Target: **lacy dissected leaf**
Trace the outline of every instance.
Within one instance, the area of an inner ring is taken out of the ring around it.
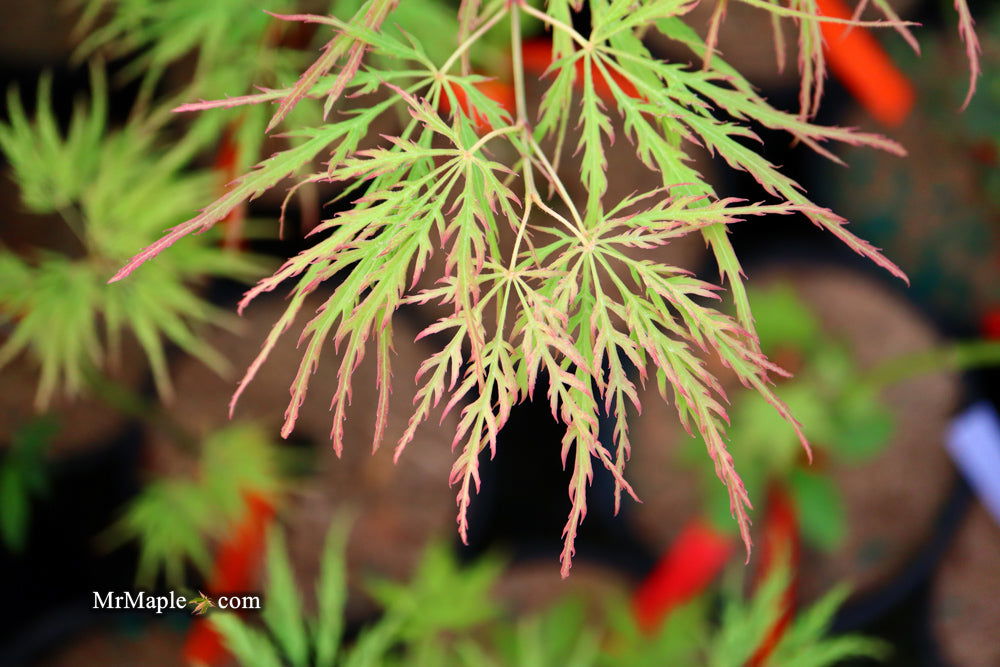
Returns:
[[[246,293],[241,309],[260,294],[288,285],[290,301],[234,395],[234,404],[282,336],[297,326],[302,354],[281,434],[289,435],[325,349],[332,345],[338,366],[331,433],[335,452],[342,450],[353,376],[367,353],[377,359],[376,443],[385,432],[393,344],[392,316],[403,304],[435,305],[438,315],[419,335],[439,344],[419,368],[413,413],[395,451],[400,457],[425,419],[455,411],[457,457],[449,480],[457,489],[459,534],[468,535],[467,510],[480,483],[480,459],[496,451],[498,435],[516,404],[536,397],[536,386],[566,430],[558,454],[571,471],[562,565],[568,574],[595,464],[613,474],[617,506],[627,485],[628,413],[639,410],[637,385],[654,380],[685,426],[704,442],[749,549],[749,496],[726,448],[727,399],[711,369],[717,359],[789,424],[796,441],[809,450],[801,427],[771,387],[770,376],[781,373],[760,350],[751,303],[727,226],[756,216],[801,215],[900,277],[904,274],[868,243],[849,232],[842,217],[812,202],[797,183],[768,160],[755,132],[760,126],[777,131],[835,161],[834,143],[859,144],[903,154],[898,144],[876,135],[810,123],[822,93],[824,71],[820,21],[906,29],[889,11],[884,22],[819,16],[813,0],[783,4],[762,0],[743,1],[798,24],[802,98],[798,115],[774,108],[684,22],[692,4],[675,0],[589,0],[590,31],[573,19],[584,3],[553,0],[545,3],[463,2],[456,20],[454,49],[429,48],[393,26],[394,0],[343,2],[338,16],[290,15],[281,20],[314,23],[335,32],[319,57],[291,87],[185,107],[189,110],[272,102],[279,105],[272,126],[305,98],[326,98],[326,121],[298,132],[303,142],[262,162],[213,204],[135,256],[113,279],[119,280],[184,236],[209,229],[236,207],[294,174],[304,183],[338,184],[347,207],[315,228],[308,247]],[[609,203],[607,148],[612,143],[615,113],[638,161],[660,174],[662,187]],[[468,72],[476,43],[509,31],[515,107],[509,110],[481,90],[482,76]],[[708,150],[757,180],[767,201],[754,204],[720,196],[689,163],[695,150]],[[552,35],[552,59],[536,119],[529,112],[523,67],[522,19],[541,23]],[[715,255],[723,280],[717,286],[657,260],[654,251],[692,233],[703,237]],[[657,59],[644,46],[640,33],[653,26],[705,58],[702,69]],[[574,166],[585,196],[574,201],[558,166],[564,144],[577,152]],[[398,132],[381,137],[366,136],[382,115],[397,118]],[[598,417],[603,411],[615,421],[609,442],[599,438]],[[325,285],[321,306],[304,314],[304,303]],[[326,160],[325,170],[302,175],[317,157]],[[735,303],[735,316],[716,303],[725,294]],[[386,639],[376,632],[369,641],[380,647]]]
[[[122,75],[140,79],[139,106],[153,105],[152,98],[165,89],[176,99],[210,99],[250,93],[254,88],[279,87],[294,79],[308,60],[307,51],[295,45],[311,39],[305,32],[274,21],[264,9],[279,13],[292,10],[298,4],[293,0],[277,0],[263,4],[252,0],[223,0],[207,3],[191,0],[70,0],[81,8],[75,34],[82,36],[75,54],[77,58],[96,57],[126,61]],[[233,166],[241,172],[257,161],[268,116],[265,106],[185,119],[182,138],[171,150],[188,158],[205,149],[222,151],[220,144],[233,146]],[[179,77],[165,77],[172,70],[193,65],[195,74],[179,91],[174,84],[167,90],[163,80],[180,81]],[[160,121],[169,122],[164,109],[154,109]],[[307,123],[308,115],[300,115],[296,120]]]
[[[247,90],[253,85],[271,85],[292,76],[303,65],[302,55],[281,46],[283,33],[258,2],[251,0],[223,0],[207,3],[196,0],[73,0],[81,9],[76,32],[82,36],[76,55],[80,58],[100,54],[114,58],[129,58],[125,74],[143,78],[144,93],[149,94],[167,69],[194,54],[198,76],[193,77],[187,95],[212,96]],[[273,13],[291,10],[296,3],[290,0],[272,0],[265,7]]]

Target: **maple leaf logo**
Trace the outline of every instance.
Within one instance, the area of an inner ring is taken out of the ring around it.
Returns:
[[[208,609],[216,606],[210,597],[206,596],[203,592],[199,591],[199,596],[191,599],[188,603],[190,605],[196,605],[192,612],[193,615],[203,615]]]

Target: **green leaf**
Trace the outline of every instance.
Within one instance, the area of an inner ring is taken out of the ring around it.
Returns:
[[[838,424],[831,440],[831,451],[838,459],[850,464],[858,463],[869,460],[884,450],[895,430],[895,421],[893,415],[875,391],[868,391],[860,388],[855,390],[849,390],[838,404]]]
[[[500,572],[500,562],[485,558],[468,567],[459,566],[451,549],[443,543],[435,543],[428,547],[412,580],[405,585],[382,580],[369,581],[368,590],[378,603],[385,608],[387,615],[401,619],[401,636],[409,641],[447,631],[465,630],[493,618],[497,610],[490,598],[490,592]]]
[[[788,478],[789,487],[794,503],[804,540],[819,549],[829,551],[836,549],[842,542],[847,532],[847,518],[841,495],[834,482],[829,476],[797,469]]]
[[[145,589],[153,589],[161,570],[168,585],[179,587],[183,585],[186,565],[191,562],[206,576],[212,563],[205,536],[206,532],[212,525],[213,514],[211,505],[207,503],[196,484],[183,480],[157,480],[147,484],[139,495],[128,504],[122,517],[109,528],[104,539],[109,546],[115,546],[135,539],[139,544],[139,561],[136,573],[136,584]]]
[[[200,464],[200,484],[206,500],[227,520],[235,520],[245,509],[245,493],[252,492],[268,495],[279,492],[283,481],[279,458],[280,452],[260,425],[246,422],[235,422],[211,433],[203,440]]]
[[[345,558],[348,529],[347,520],[339,517],[331,525],[328,531],[320,564],[320,572],[316,587],[317,612],[312,624],[312,638],[315,648],[315,667],[333,667],[336,662],[342,638],[344,622],[343,617],[347,594],[347,576]]]
[[[796,667],[824,667],[841,664],[848,659],[867,658],[882,660],[889,654],[889,646],[881,641],[857,635],[828,636],[836,613],[849,593],[848,587],[839,586],[829,592],[807,609],[799,613],[795,620],[782,637],[775,649],[768,664]]]
[[[34,118],[29,120],[15,91],[10,93],[11,112],[8,124],[0,123],[0,148],[9,160],[24,202],[34,213],[56,212],[79,241],[81,257],[60,255],[41,247],[20,255],[0,248],[0,312],[11,321],[12,334],[0,346],[0,367],[21,353],[28,353],[40,366],[35,402],[44,408],[57,392],[75,395],[86,389],[86,376],[100,369],[117,351],[124,329],[134,334],[146,354],[159,390],[168,397],[170,390],[164,347],[167,340],[219,370],[225,366],[222,358],[195,333],[194,325],[210,321],[225,323],[225,316],[192,292],[192,284],[211,276],[245,279],[261,269],[255,260],[219,249],[211,237],[185,242],[178,251],[144,277],[118,289],[104,288],[110,268],[197,208],[212,190],[214,180],[204,171],[182,169],[183,163],[157,143],[156,123],[138,113],[123,129],[106,129],[107,90],[102,69],[93,69],[90,108],[77,104],[67,132],[60,131],[50,105],[50,84],[42,80]]]
[[[252,628],[235,614],[227,612],[213,612],[208,617],[212,625],[220,634],[227,648],[240,662],[243,667],[283,667],[284,663],[277,653],[274,646],[265,634]]]
[[[768,289],[754,289],[750,294],[756,319],[756,328],[762,349],[770,353],[786,346],[803,353],[814,348],[820,337],[820,326],[816,317],[810,309],[796,294],[791,285],[781,283]]]
[[[296,667],[307,667],[309,658],[309,635],[303,614],[303,608],[293,572],[290,564],[283,534],[278,528],[272,528],[267,539],[267,603],[264,607],[262,617],[289,662]]]
[[[48,490],[48,476],[46,451],[59,428],[56,418],[43,416],[32,420],[21,426],[13,433],[11,445],[0,459],[0,506],[4,507],[0,515],[0,541],[12,551],[18,552],[24,549],[30,523],[32,500],[44,496]]]

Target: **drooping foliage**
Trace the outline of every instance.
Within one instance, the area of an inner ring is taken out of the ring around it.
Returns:
[[[400,456],[423,420],[454,409],[461,415],[453,444],[458,453],[450,481],[457,487],[459,533],[466,537],[468,506],[480,483],[479,461],[485,451],[492,453],[513,406],[544,390],[553,415],[566,426],[560,456],[572,471],[562,564],[568,574],[595,464],[607,468],[616,480],[616,499],[632,493],[624,474],[629,455],[628,412],[639,407],[636,382],[655,382],[684,425],[703,438],[749,550],[749,498],[726,450],[726,397],[706,360],[715,356],[790,423],[809,448],[793,416],[771,390],[769,376],[780,371],[761,352],[738,259],[727,236],[727,225],[759,215],[801,215],[896,275],[904,274],[875,248],[851,233],[837,214],[812,202],[795,181],[765,158],[754,128],[774,129],[836,161],[831,143],[860,144],[903,155],[901,146],[877,135],[813,124],[825,77],[820,21],[908,30],[881,1],[884,21],[845,20],[819,16],[814,2],[743,1],[799,27],[801,107],[797,113],[775,109],[724,59],[684,21],[693,3],[676,0],[588,0],[589,26],[574,22],[583,2],[464,1],[452,26],[441,25],[440,34],[458,35],[454,49],[430,48],[400,27],[406,20],[396,0],[338,4],[333,15],[275,15],[276,21],[316,25],[329,36],[318,58],[289,86],[182,106],[183,111],[275,104],[268,132],[281,125],[296,141],[243,174],[220,198],[140,252],[112,278],[119,281],[181,239],[210,229],[237,208],[293,174],[303,183],[341,183],[353,205],[315,228],[313,244],[245,294],[243,308],[259,294],[288,286],[289,303],[234,396],[234,403],[282,335],[297,326],[303,352],[281,433],[289,435],[321,355],[332,344],[339,359],[339,385],[332,399],[334,450],[341,450],[353,374],[367,353],[378,359],[377,435],[383,433],[390,389],[393,314],[405,304],[444,304],[449,313],[424,330],[442,344],[420,367],[411,422],[396,446]],[[611,114],[618,114],[637,160],[661,175],[661,187],[608,202],[606,149],[615,138]],[[468,56],[502,30],[509,34],[515,101],[511,109],[482,93]],[[530,18],[552,35],[552,62],[537,116],[529,111],[522,58],[522,23]],[[687,159],[700,146],[757,180],[766,202],[740,202],[716,191]],[[720,267],[720,285],[652,259],[653,250],[690,234],[703,237]],[[641,39],[652,29],[687,47],[698,64],[654,58]],[[577,151],[583,197],[574,199],[557,168],[563,145]],[[306,99],[322,100],[324,121],[287,130],[289,115]],[[371,148],[369,128],[384,115],[403,114],[400,131]],[[975,39],[963,0],[957,2],[975,81]],[[302,313],[303,303],[324,284],[333,291],[317,312]],[[598,439],[598,415],[605,410],[615,418],[613,443]],[[722,291],[735,303],[735,316],[712,304]]]

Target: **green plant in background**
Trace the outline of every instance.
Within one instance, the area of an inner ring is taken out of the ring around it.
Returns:
[[[803,423],[808,440],[828,458],[844,462],[859,462],[877,454],[887,443],[893,428],[892,416],[874,387],[868,385],[846,345],[827,334],[807,304],[800,300],[791,286],[784,284],[752,292],[761,347],[769,355],[789,360],[797,366],[795,377],[780,384],[776,391]],[[800,525],[806,540],[815,546],[830,549],[838,543],[846,530],[843,504],[830,476],[804,462],[795,435],[751,392],[745,391],[734,394],[732,410],[734,425],[729,434],[729,446],[750,492],[761,498],[768,485],[778,480],[788,487],[800,516]],[[709,515],[718,529],[729,531],[725,501],[710,484],[704,484]],[[688,463],[705,472],[706,482],[709,474],[690,446],[684,455]]]
[[[48,489],[48,473],[45,455],[49,442],[58,429],[57,423],[50,417],[41,417],[22,426],[13,436],[11,446],[0,458],[0,506],[3,510],[0,514],[0,540],[10,551],[20,551],[25,545],[30,518],[32,500],[45,494]]]
[[[366,352],[378,357],[377,442],[385,424],[393,342],[392,315],[404,304],[437,301],[453,310],[423,333],[439,333],[444,343],[422,366],[410,426],[397,444],[397,457],[440,402],[461,412],[454,443],[460,450],[450,481],[458,487],[459,533],[466,537],[466,512],[479,480],[479,458],[495,441],[513,406],[531,397],[540,374],[546,376],[552,413],[567,426],[561,456],[572,469],[562,565],[568,575],[595,461],[614,473],[617,499],[630,489],[622,474],[629,454],[627,411],[639,401],[626,359],[675,403],[680,420],[702,436],[749,550],[749,499],[725,446],[726,413],[717,381],[698,352],[717,355],[743,382],[768,400],[797,431],[798,423],[770,389],[768,376],[777,370],[760,351],[749,300],[725,226],[753,215],[801,214],[895,274],[903,273],[871,246],[847,231],[843,219],[810,201],[791,179],[745,143],[757,125],[781,131],[834,160],[825,142],[863,144],[902,154],[901,146],[878,136],[812,124],[825,73],[819,24],[840,19],[819,16],[813,3],[780,4],[743,0],[800,29],[802,95],[799,115],[774,109],[684,21],[691,5],[677,0],[588,0],[590,26],[574,28],[573,15],[582,2],[462,2],[455,48],[444,58],[395,27],[395,0],[366,0],[351,14],[278,16],[283,21],[317,25],[330,37],[318,59],[289,87],[184,106],[184,111],[277,103],[267,130],[272,131],[305,99],[323,99],[324,122],[292,130],[303,141],[266,159],[233,184],[223,196],[135,256],[112,279],[118,281],[189,234],[206,231],[239,207],[294,173],[302,183],[341,182],[360,195],[351,208],[318,226],[313,244],[247,293],[241,309],[261,293],[292,283],[290,302],[234,396],[234,403],[279,339],[296,322],[306,297],[325,283],[334,284],[332,296],[302,326],[303,355],[281,433],[289,435],[324,347],[332,338],[340,351],[339,387],[332,398],[334,450],[340,452],[352,375]],[[614,202],[604,201],[612,124],[599,93],[603,87],[618,109],[638,160],[662,176],[662,188]],[[502,24],[508,24],[516,103],[510,112],[478,91],[466,54]],[[714,254],[736,308],[735,318],[705,303],[720,287],[641,254],[689,234],[702,235]],[[747,204],[720,196],[687,162],[698,143],[756,179],[775,203]],[[522,20],[540,21],[552,35],[552,66],[537,120],[529,114],[522,57]],[[653,58],[640,39],[654,29],[704,57],[701,69]],[[557,169],[571,122],[577,129],[578,173],[586,198],[574,202]],[[363,143],[376,119],[393,110],[405,112],[402,130],[372,149]],[[964,0],[956,3],[975,83],[977,46]],[[603,405],[617,420],[612,448],[599,442],[597,416]],[[434,288],[414,289],[437,248],[445,258]],[[887,21],[849,23],[907,28],[886,9]],[[518,156],[508,165],[493,156],[502,145]],[[306,175],[315,159],[325,159],[325,168]],[[477,135],[480,118],[491,128]]]
[[[295,667],[344,665],[352,667],[415,664],[449,664],[443,660],[445,648],[441,641],[445,634],[461,633],[496,617],[497,609],[490,599],[490,590],[501,570],[496,560],[484,559],[469,567],[460,567],[451,550],[441,544],[429,546],[411,582],[405,585],[382,581],[371,582],[369,590],[383,610],[382,618],[367,628],[349,645],[344,642],[344,606],[347,595],[345,553],[348,524],[342,519],[333,523],[328,533],[315,590],[315,611],[311,614],[306,614],[289,562],[289,558],[280,529],[273,529],[268,538],[266,583],[262,616],[265,627],[263,632],[234,614],[212,612],[210,618],[223,637],[227,647],[241,663],[250,667],[268,667],[289,664]]]
[[[760,497],[771,483],[779,483],[791,494],[805,541],[822,550],[835,548],[848,530],[842,499],[825,467],[829,462],[850,465],[870,460],[884,450],[894,431],[893,415],[880,393],[888,386],[915,376],[944,369],[959,370],[1000,362],[1000,343],[976,342],[947,345],[893,358],[869,370],[861,369],[845,343],[826,331],[807,303],[800,299],[791,285],[783,283],[751,292],[757,318],[757,331],[763,352],[796,368],[795,378],[783,381],[775,391],[803,423],[806,436],[821,455],[821,465],[809,465],[802,453],[797,436],[754,391],[740,391],[733,396],[733,422],[728,445],[750,492]],[[704,465],[695,445],[681,451],[683,462],[704,472],[707,511],[716,527],[727,532],[730,527],[726,495],[718,492],[711,469]]]
[[[194,210],[211,193],[213,180],[208,173],[186,169],[191,154],[181,142],[168,149],[157,135],[157,124],[139,117],[120,130],[107,129],[107,92],[102,69],[94,67],[90,107],[78,103],[67,132],[61,132],[51,106],[51,79],[41,79],[34,118],[29,119],[15,90],[8,95],[9,122],[0,124],[0,149],[8,160],[25,208],[35,214],[56,214],[79,244],[75,252],[60,252],[41,246],[18,252],[0,245],[0,318],[10,326],[10,334],[0,347],[0,367],[24,351],[40,365],[36,403],[44,408],[58,391],[73,395],[88,388],[88,377],[98,374],[119,349],[123,333],[132,334],[143,349],[161,394],[171,393],[164,346],[166,340],[219,370],[225,366],[225,359],[193,332],[196,324],[226,324],[228,315],[206,302],[190,286],[213,276],[246,279],[260,272],[260,266],[245,256],[224,252],[213,242],[213,235],[183,243],[176,254],[121,291],[102,287],[113,269],[137,245],[154,238],[165,227]]]
[[[177,587],[186,583],[185,572],[188,565],[194,566],[201,575],[208,575],[211,564],[211,544],[220,536],[216,531],[232,525],[245,509],[245,495],[250,492],[274,496],[284,486],[285,460],[261,427],[248,423],[235,423],[207,436],[201,444],[197,469],[193,475],[154,479],[145,485],[139,494],[129,502],[121,518],[109,528],[103,539],[108,548],[134,540],[138,542],[139,552],[136,581],[143,588],[152,589],[162,572],[166,584]]]
[[[716,623],[712,601],[708,595],[673,611],[661,628],[651,633],[641,632],[623,600],[606,601],[607,621],[600,623],[589,617],[581,600],[564,598],[536,615],[515,621],[507,620],[490,595],[503,569],[497,561],[488,558],[463,567],[456,562],[452,551],[440,545],[431,545],[409,583],[372,582],[368,589],[383,610],[381,618],[363,629],[354,641],[344,639],[343,608],[346,598],[345,548],[348,528],[343,520],[334,523],[328,535],[315,590],[314,612],[305,613],[280,530],[272,532],[268,541],[267,582],[264,592],[263,627],[229,612],[209,611],[209,617],[223,637],[227,647],[244,667],[295,667],[447,665],[482,667],[646,666],[704,664],[720,667],[742,667],[755,654],[783,613],[783,595],[788,583],[788,571],[778,568],[749,600],[734,592],[726,594]],[[837,588],[798,616],[762,664],[786,667],[823,667],[854,657],[884,655],[885,647],[876,641],[856,636],[827,637],[832,618],[847,592]]]
[[[171,100],[187,99],[248,92],[252,85],[270,86],[293,76],[302,66],[305,57],[301,48],[290,48],[284,43],[297,36],[287,34],[259,9],[259,3],[242,0],[223,0],[207,3],[190,0],[74,0],[81,10],[76,32],[80,39],[76,55],[81,59],[98,54],[109,59],[126,58],[129,63],[123,75],[142,80],[141,105],[153,104],[151,97],[170,68],[183,61],[193,62],[194,74],[178,91],[174,85],[169,91]],[[185,140],[201,149],[215,148],[229,125],[229,137],[238,148],[234,167],[242,171],[250,167],[259,155],[268,114],[261,109],[248,108],[234,113],[201,117],[184,131]],[[277,0],[268,6],[273,11],[289,11],[296,4],[289,0]],[[155,100],[154,114],[168,114],[170,101]]]
[[[615,633],[611,646],[595,664],[610,667],[617,665],[710,665],[714,667],[740,667],[749,664],[767,642],[772,631],[786,610],[785,594],[790,578],[788,568],[776,567],[748,599],[734,590],[723,590],[719,615],[715,618],[710,597],[699,598],[671,612],[661,628],[649,635],[640,633],[626,607],[620,607],[611,627]],[[797,615],[765,657],[760,657],[758,664],[786,667],[822,666],[839,664],[848,659],[885,657],[888,647],[876,640],[857,635],[830,636],[830,630],[834,616],[848,595],[848,589],[842,586],[834,589]]]

